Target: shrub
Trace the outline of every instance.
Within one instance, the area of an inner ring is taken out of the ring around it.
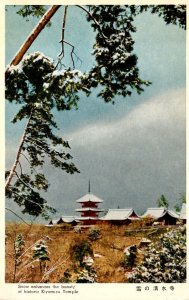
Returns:
[[[100,230],[98,229],[91,229],[89,232],[88,236],[91,241],[94,241],[100,238]]]
[[[50,260],[48,254],[48,249],[46,245],[44,240],[41,240],[32,248],[33,252],[33,256],[32,254],[33,259],[37,259],[39,261],[40,269],[40,270],[42,274],[43,263]]]
[[[84,268],[83,270],[78,273],[76,283],[95,283],[96,281],[96,273],[94,269],[92,268]]]
[[[133,282],[138,283],[143,282],[162,283],[160,282],[173,283],[181,283],[186,281],[186,226],[171,231],[163,234],[158,241],[150,245],[146,251],[142,264],[135,268],[131,275],[129,277],[129,282]]]
[[[24,250],[25,243],[23,237],[23,235],[22,234],[18,234],[16,237],[14,244],[15,256],[15,261],[16,265],[19,265],[21,262],[20,257]]]
[[[71,275],[69,269],[67,269],[64,273],[64,275],[61,279],[60,277],[59,283],[67,283],[71,282]]]
[[[125,254],[124,253],[124,258],[122,262],[122,266],[126,268],[132,268],[135,264],[136,259],[137,249],[136,245],[129,247]]]
[[[72,256],[73,254],[73,259],[77,261],[77,263],[78,261],[80,266],[81,266],[85,265],[83,264],[83,260],[84,256],[90,255],[88,256],[93,256],[93,251],[90,244],[87,240],[82,240],[84,241],[80,241],[80,242],[75,244],[72,248],[71,252],[73,253]]]

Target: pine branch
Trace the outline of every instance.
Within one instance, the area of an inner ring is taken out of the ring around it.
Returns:
[[[94,22],[97,26],[98,27],[101,34],[105,39],[107,38],[103,33],[100,27],[100,25],[94,17],[84,6],[80,5],[75,5],[85,11]]]
[[[39,204],[39,203],[36,202],[25,198],[23,195],[20,195],[14,191],[11,192],[13,193],[19,197],[22,198],[24,198],[24,201],[26,201],[34,204],[37,205],[42,209],[44,209],[44,206]]]
[[[26,155],[22,152],[20,154],[24,156],[24,157],[28,162],[31,168],[31,164],[29,160]],[[32,168],[35,172],[37,175],[38,173],[34,167],[32,165]]]

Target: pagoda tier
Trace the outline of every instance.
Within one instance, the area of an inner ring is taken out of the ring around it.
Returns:
[[[83,207],[85,208],[80,208],[75,210],[78,212],[84,212],[88,211],[89,213],[89,211],[94,212],[101,212],[104,210],[99,208]]]
[[[78,199],[76,202],[81,204],[81,208],[77,209],[76,210],[76,211],[81,213],[81,217],[78,217],[78,220],[82,221],[84,225],[88,225],[95,224],[96,222],[99,218],[98,214],[104,210],[99,208],[98,209],[98,205],[103,202],[103,200],[92,194],[91,194],[89,190],[89,193]]]

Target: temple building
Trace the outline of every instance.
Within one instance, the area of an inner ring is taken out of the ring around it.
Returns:
[[[148,217],[153,219],[158,222],[162,225],[176,225],[176,224],[179,219],[179,215],[173,211],[168,209],[165,207],[158,207],[154,208],[148,208],[146,212],[141,216],[143,218]]]
[[[77,200],[75,202],[81,204],[81,207],[75,210],[81,214],[81,216],[76,218],[78,219],[77,220],[81,221],[83,225],[89,225],[96,224],[97,220],[99,220],[99,213],[103,211],[103,209],[99,208],[98,205],[103,202],[103,200],[94,195],[90,192],[90,181],[89,184],[89,189],[88,194],[85,195]]]
[[[136,213],[133,208],[128,208],[124,209],[109,209],[107,213],[104,217],[100,218],[103,222],[111,223],[113,225],[126,225],[130,224],[133,220],[138,220],[140,219],[138,215]]]

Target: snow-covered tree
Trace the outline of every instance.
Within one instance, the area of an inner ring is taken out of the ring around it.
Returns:
[[[129,282],[140,283],[144,282],[161,283],[182,283],[186,281],[186,227],[184,226],[164,234],[161,237],[156,243],[150,245],[148,249],[146,250],[143,262],[138,267],[134,268],[133,272],[129,276]]]
[[[40,267],[40,271],[42,274],[43,265],[45,262],[50,260],[49,256],[48,247],[47,248],[46,244],[44,240],[40,240],[32,249],[33,250],[33,254],[32,256],[34,260],[38,260],[39,262]]]

